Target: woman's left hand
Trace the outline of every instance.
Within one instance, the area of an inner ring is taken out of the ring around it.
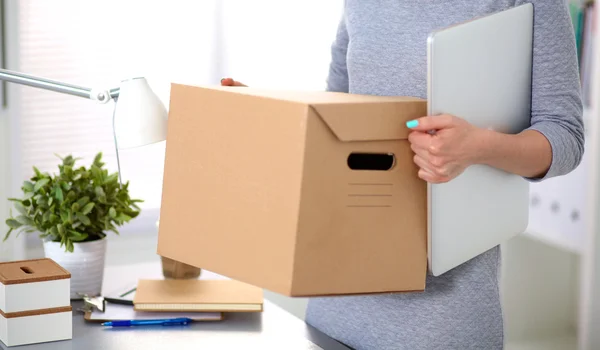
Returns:
[[[407,122],[407,127],[413,130],[410,134],[408,139],[415,154],[414,161],[419,168],[418,176],[429,183],[445,183],[457,177],[469,166],[477,163],[483,145],[485,130],[477,127],[460,118],[450,115],[439,115],[437,116],[428,116]]]

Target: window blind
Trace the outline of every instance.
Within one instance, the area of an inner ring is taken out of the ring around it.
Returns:
[[[324,89],[330,54],[330,48],[341,13],[343,0],[251,0],[176,0],[164,1],[130,0],[106,0],[99,2],[72,0],[18,0],[18,46],[19,70],[30,74],[92,88],[116,88],[122,79],[144,76],[168,108],[171,82],[197,85],[217,84],[223,76],[232,76],[251,85],[270,88],[309,89],[320,90]],[[112,135],[112,118],[113,104],[101,105],[89,100],[26,87],[19,88],[19,114],[11,119],[18,125],[18,142],[12,149],[16,176],[24,180],[32,175],[32,166],[51,173],[57,172],[60,160],[54,154],[80,157],[79,163],[89,165],[97,152],[103,152],[104,160],[111,171],[118,171]],[[123,180],[129,180],[132,196],[143,199],[141,216],[125,227],[121,232],[140,232],[146,237],[148,232],[154,232],[161,196],[165,142],[153,145],[119,152]],[[27,246],[33,248],[40,243],[32,234]]]
[[[88,87],[108,88],[117,87],[122,79],[138,76],[146,77],[153,89],[167,106],[171,80],[198,84],[214,83],[211,67],[214,63],[215,1],[196,1],[174,0],[167,1],[107,0],[100,2],[69,0],[23,0],[19,3],[19,69],[26,73]],[[19,144],[20,174],[23,179],[32,175],[32,165],[43,171],[57,172],[60,160],[55,154],[63,156],[69,154],[82,158],[79,163],[89,165],[97,152],[103,152],[107,168],[117,171],[112,129],[113,102],[102,106],[89,100],[27,87],[20,87]],[[160,204],[164,143],[120,152],[123,179],[131,181],[132,196],[144,199],[143,208],[157,208]]]

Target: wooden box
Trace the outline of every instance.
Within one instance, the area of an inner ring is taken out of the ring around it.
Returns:
[[[72,309],[70,305],[70,273],[50,259],[31,260],[0,263],[0,339],[6,346],[12,346],[72,339]]]

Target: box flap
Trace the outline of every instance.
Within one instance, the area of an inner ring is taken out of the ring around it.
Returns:
[[[391,99],[366,100],[349,103],[329,103],[313,104],[312,107],[337,137],[340,141],[375,141],[407,139],[410,131],[405,125],[407,121],[425,116],[427,112],[427,104],[425,100],[405,97],[398,97]]]
[[[406,139],[410,131],[405,125],[407,121],[427,115],[427,101],[416,97],[363,95],[324,91],[273,90],[245,87],[225,87],[215,86],[208,89],[278,100],[308,105],[320,116],[340,141],[377,141]]]

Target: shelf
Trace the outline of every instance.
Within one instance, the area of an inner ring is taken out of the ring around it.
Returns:
[[[574,334],[568,334],[568,335],[536,339],[521,341],[511,341],[507,342],[506,346],[506,350],[577,350],[577,336]]]
[[[589,175],[589,160],[591,156],[590,148],[591,148],[589,135],[586,139],[586,152],[579,167],[567,175],[553,178],[537,183],[532,183],[530,187],[530,208],[529,225],[526,231],[526,235],[545,243],[570,252],[581,253],[586,242],[586,230],[587,210]],[[587,127],[589,129],[590,111],[585,112]]]

